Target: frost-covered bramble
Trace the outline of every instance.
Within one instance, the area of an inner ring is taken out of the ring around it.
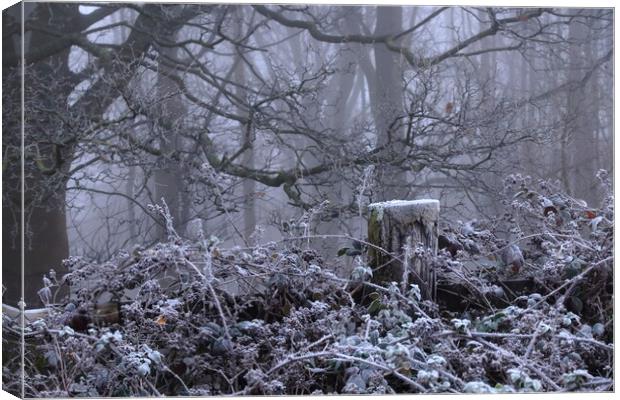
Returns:
[[[421,301],[419,287],[393,282],[385,287],[371,283],[372,273],[360,254],[350,276],[339,276],[303,239],[286,248],[272,243],[247,249],[223,249],[216,238],[205,239],[204,233],[192,242],[170,233],[168,241],[100,264],[80,258],[68,258],[69,274],[60,278],[49,275],[46,287],[53,288],[70,282],[76,289],[69,307],[51,307],[47,315],[25,326],[27,397],[202,395],[271,395],[282,394],[474,392],[484,393],[611,390],[613,358],[611,268],[613,264],[613,203],[610,192],[600,209],[589,208],[543,182],[536,186],[524,177],[510,177],[508,186],[516,191],[506,203],[506,214],[495,220],[480,220],[465,236],[457,226],[447,228],[453,239],[465,244],[453,254],[412,248],[410,253],[430,258],[441,281],[459,280],[468,288],[462,296],[476,298],[465,311]],[[502,287],[501,248],[515,244],[522,252],[524,266],[519,277],[535,276],[539,286],[519,294]],[[7,390],[20,381],[19,357],[6,354],[3,377]],[[10,342],[19,343],[19,321],[3,315],[3,336]],[[102,299],[120,303],[120,318],[109,320],[98,314]],[[348,291],[351,282],[367,286],[369,302],[358,305]],[[85,311],[85,329],[72,328],[74,316]],[[605,173],[599,174],[607,186]]]

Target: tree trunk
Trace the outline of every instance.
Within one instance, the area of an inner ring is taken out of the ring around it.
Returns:
[[[438,235],[437,226],[440,206],[438,200],[426,200],[404,201],[395,200],[381,203],[369,204],[370,216],[368,225],[369,243],[379,248],[372,247],[368,249],[369,262],[373,272],[372,282],[384,285],[394,281],[400,284],[401,290],[406,291],[410,282],[418,285],[424,299],[435,300],[435,272],[430,264],[422,257],[414,257],[415,249],[419,244],[436,254]]]
[[[129,236],[130,242],[134,242],[138,240],[137,235],[137,230],[136,226],[138,222],[136,218],[136,214],[135,210],[136,206],[133,200],[127,200],[127,204],[129,227]],[[136,167],[131,165],[128,169],[128,178],[126,183],[125,194],[131,199],[135,198]]]
[[[256,212],[255,201],[257,188],[256,181],[249,178],[245,178],[242,184],[243,197],[245,201],[243,212],[243,234],[246,243],[252,243],[251,239],[256,227]],[[242,137],[241,141],[246,149],[242,157],[242,165],[248,168],[254,168],[254,145],[255,137],[254,128],[249,124],[241,124],[240,128],[242,133]],[[241,55],[244,50],[243,48],[235,48],[238,53],[237,58],[233,64],[235,81],[240,85],[235,88],[236,95],[245,102],[247,98],[247,91],[245,86],[249,83],[246,74],[246,64],[241,60]],[[236,37],[243,37],[243,21],[245,17],[241,8],[235,8],[236,26]],[[248,112],[241,107],[237,107],[237,112],[241,115],[248,116]]]
[[[66,228],[65,197],[69,169],[73,158],[73,146],[69,140],[71,134],[68,127],[56,118],[53,110],[61,110],[76,83],[68,66],[69,47],[42,61],[27,67],[24,88],[24,104],[15,97],[15,103],[4,105],[12,110],[4,125],[6,136],[17,138],[21,136],[20,123],[9,122],[21,118],[20,108],[25,107],[24,145],[25,153],[24,167],[26,172],[24,184],[23,203],[24,209],[20,211],[22,196],[20,178],[15,179],[19,174],[19,159],[15,160],[6,172],[11,176],[7,190],[3,195],[12,211],[7,213],[3,205],[3,214],[9,215],[9,224],[21,225],[22,212],[24,219],[24,243],[17,235],[21,236],[21,228],[3,227],[3,233],[8,231],[8,235],[3,236],[3,257],[6,291],[4,298],[9,304],[16,304],[21,297],[21,246],[23,246],[24,284],[23,298],[29,307],[42,305],[37,292],[43,286],[42,277],[53,267],[60,278],[66,271],[61,262],[70,255]],[[33,11],[33,16],[68,31],[80,15],[78,5],[54,4],[37,4]],[[15,68],[4,68],[3,79],[3,88],[11,93],[20,93],[12,86],[21,84]],[[26,50],[36,49],[44,45],[50,39],[46,33],[34,31],[25,45]],[[8,44],[3,45],[3,52],[18,54],[18,48],[26,37],[13,42],[13,51]],[[6,78],[10,75],[15,76],[12,80]],[[37,110],[52,110],[48,112]]]
[[[80,140],[84,126],[71,126],[63,121],[75,121],[90,118],[97,119],[118,95],[118,87],[123,87],[128,81],[131,72],[139,64],[113,64],[107,66],[112,73],[124,73],[116,77],[115,86],[105,79],[97,81],[86,94],[69,108],[67,98],[82,79],[72,73],[68,65],[70,49],[68,45],[47,58],[27,65],[24,90],[24,103],[7,104],[3,109],[3,127],[10,138],[20,138],[20,125],[14,121],[21,118],[19,110],[25,108],[24,131],[24,148],[25,190],[22,194],[19,173],[9,179],[10,183],[3,195],[3,214],[11,216],[9,221],[19,226],[22,196],[24,208],[24,243],[20,243],[20,227],[3,227],[3,231],[11,234],[3,236],[3,259],[5,276],[19,278],[5,281],[7,288],[4,300],[14,304],[21,298],[20,267],[23,261],[25,284],[24,299],[28,306],[37,306],[41,304],[37,292],[42,286],[42,277],[53,267],[59,279],[65,271],[62,262],[69,254],[65,209],[66,185],[74,155],[75,144]],[[84,15],[80,13],[78,3],[25,3],[24,7],[28,20],[35,19],[40,23],[49,25],[53,30],[71,35],[81,30]],[[120,60],[128,60],[144,52],[150,44],[150,37],[145,31],[145,27],[153,25],[151,17],[145,13],[137,18],[131,40],[116,52]],[[39,50],[48,44],[51,35],[44,30],[33,30],[26,38],[19,37],[21,30],[10,32],[3,42],[3,54],[20,56],[16,49],[21,47],[21,39],[25,40],[24,47],[27,52]],[[3,72],[3,89],[19,95],[19,66],[4,65]],[[16,169],[14,165],[4,171],[8,174]],[[20,255],[22,244],[24,253],[23,260]],[[61,121],[57,115],[67,116]],[[19,163],[19,156],[12,164]]]
[[[352,96],[357,69],[354,51],[354,45],[342,47],[342,52],[338,57],[334,69],[340,73],[331,77],[322,96],[327,104],[323,112],[329,128],[334,136],[344,138],[351,118],[350,111],[357,99]],[[324,189],[322,193],[331,203],[341,207],[347,205],[354,195],[354,189],[350,183],[342,180],[342,172],[338,170],[333,170],[330,177],[332,182],[343,182],[343,184],[335,184]],[[346,233],[354,235],[361,235],[361,232],[353,232],[347,231],[347,222],[351,221],[351,215],[335,213],[339,216],[318,223],[317,234],[341,234]],[[327,257],[333,257],[343,245],[344,240],[323,241],[314,243],[322,249],[322,253]],[[356,19],[356,14],[347,12],[347,7],[340,8],[345,15],[340,33],[347,34],[357,33],[350,30],[351,21]],[[323,177],[319,177],[319,182]]]
[[[401,82],[401,66],[402,60],[399,54],[391,51],[383,44],[374,45],[375,67],[375,74],[374,78],[376,91],[375,95],[371,98],[371,102],[377,137],[377,146],[385,146],[385,155],[391,159],[397,159],[399,155],[399,148],[397,141],[402,137],[402,120],[398,119],[404,116],[404,94]],[[398,198],[406,194],[406,174],[386,164],[377,170],[377,178],[383,182],[380,195],[383,199]],[[402,29],[402,7],[377,6],[377,20],[374,34],[378,36],[397,33]]]
[[[17,68],[10,68],[5,63],[2,73],[2,152],[3,156],[2,175],[2,261],[3,283],[3,302],[16,305],[22,295],[21,291],[23,279],[21,271],[22,257],[21,250],[23,245],[22,238],[23,231],[21,222],[23,213],[21,206],[21,183],[23,177],[21,173],[21,132],[22,124],[20,111],[21,107],[21,70]],[[13,40],[8,31],[12,25],[21,30],[22,12],[22,5],[19,3],[3,11],[3,41],[2,45],[3,60],[21,57],[21,43],[17,40]]]
[[[596,102],[596,76],[582,89],[571,93],[572,100],[571,106],[575,106],[575,110],[579,113],[577,117],[580,121],[576,126],[579,130],[575,132],[572,152],[574,156],[574,181],[575,195],[582,199],[586,200],[589,205],[596,206],[599,199],[598,183],[595,177],[597,169],[596,129],[598,109]],[[597,58],[593,51],[593,44],[586,44],[580,43],[581,52],[577,61],[579,71],[583,70],[589,61]],[[588,34],[580,23],[577,34],[580,41],[587,40]]]
[[[182,145],[182,139],[178,132],[181,128],[185,114],[182,96],[176,84],[167,76],[173,76],[178,74],[177,70],[165,64],[174,63],[178,55],[177,47],[161,47],[159,51],[162,62],[159,63],[157,81],[157,92],[160,99],[157,116],[160,122],[157,126],[159,133],[160,146],[163,156],[161,167],[154,172],[155,200],[159,205],[163,197],[173,219],[173,228],[180,234],[184,223],[181,219],[181,198],[184,192],[183,177],[183,172],[178,160],[173,160],[171,154],[180,150]],[[158,225],[156,231],[156,239],[165,241],[166,237],[165,227]],[[175,32],[171,30],[166,36],[168,41],[175,42]]]

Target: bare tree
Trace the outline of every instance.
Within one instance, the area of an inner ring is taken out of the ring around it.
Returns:
[[[147,205],[165,200],[181,234],[190,220],[199,220],[209,233],[244,244],[261,217],[252,210],[263,208],[290,215],[315,212],[321,220],[341,219],[325,229],[333,229],[360,212],[355,195],[363,172],[375,167],[380,187],[364,196],[376,198],[438,196],[451,207],[475,206],[483,199],[493,199],[501,182],[500,176],[523,161],[510,157],[522,143],[564,145],[560,155],[567,156],[561,174],[578,167],[570,186],[583,181],[596,165],[610,164],[610,156],[598,164],[589,162],[597,150],[568,159],[584,141],[611,140],[611,106],[597,120],[582,115],[576,95],[585,87],[610,105],[604,70],[611,57],[611,11],[491,8],[271,6],[120,4],[90,6],[88,10],[77,4],[32,3],[23,25],[29,37],[20,39],[19,15],[5,19],[3,48],[5,104],[18,105],[21,39],[25,39],[25,142],[26,300],[32,304],[44,273],[51,267],[63,273],[62,260],[70,256],[66,217],[80,243],[93,243],[92,256],[106,258],[130,243],[147,243],[162,238],[164,222]],[[7,276],[19,277],[20,254],[20,119],[6,107],[2,110],[5,117],[3,214],[11,223],[3,228]],[[513,78],[504,72],[516,63],[533,68],[522,79],[545,79],[515,95]],[[531,72],[567,57],[574,61],[566,74]],[[573,126],[557,115],[558,97],[576,122]],[[15,302],[20,296],[18,283],[7,284],[7,300]],[[101,223],[80,224],[80,218],[96,212]],[[562,126],[572,128],[574,141],[562,141]],[[87,59],[79,67],[74,59],[78,51]],[[105,39],[122,29],[118,42]],[[332,204],[317,209],[327,197]]]

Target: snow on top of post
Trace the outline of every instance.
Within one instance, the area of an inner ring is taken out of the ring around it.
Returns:
[[[420,199],[418,200],[392,200],[384,202],[373,203],[368,205],[369,209],[377,211],[377,217],[380,221],[383,217],[384,211],[390,210],[390,215],[394,215],[411,214],[415,213],[419,218],[427,220],[436,220],[438,217],[440,205],[439,200],[431,199]]]
[[[406,206],[418,205],[422,205],[439,206],[439,200],[431,199],[420,199],[418,200],[389,200],[391,201],[373,203],[368,205],[369,208],[374,208],[379,207],[384,208]]]

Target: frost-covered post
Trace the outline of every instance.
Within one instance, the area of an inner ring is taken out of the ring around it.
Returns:
[[[424,299],[435,299],[435,271],[422,259],[415,256],[415,249],[419,243],[436,253],[438,237],[437,226],[440,206],[438,200],[425,200],[408,201],[396,200],[379,203],[374,203],[369,205],[370,216],[368,226],[368,233],[369,243],[387,251],[389,254],[371,246],[368,251],[370,265],[373,270],[373,282],[380,284],[395,282],[399,283],[401,287],[407,287],[409,283],[418,284]]]

